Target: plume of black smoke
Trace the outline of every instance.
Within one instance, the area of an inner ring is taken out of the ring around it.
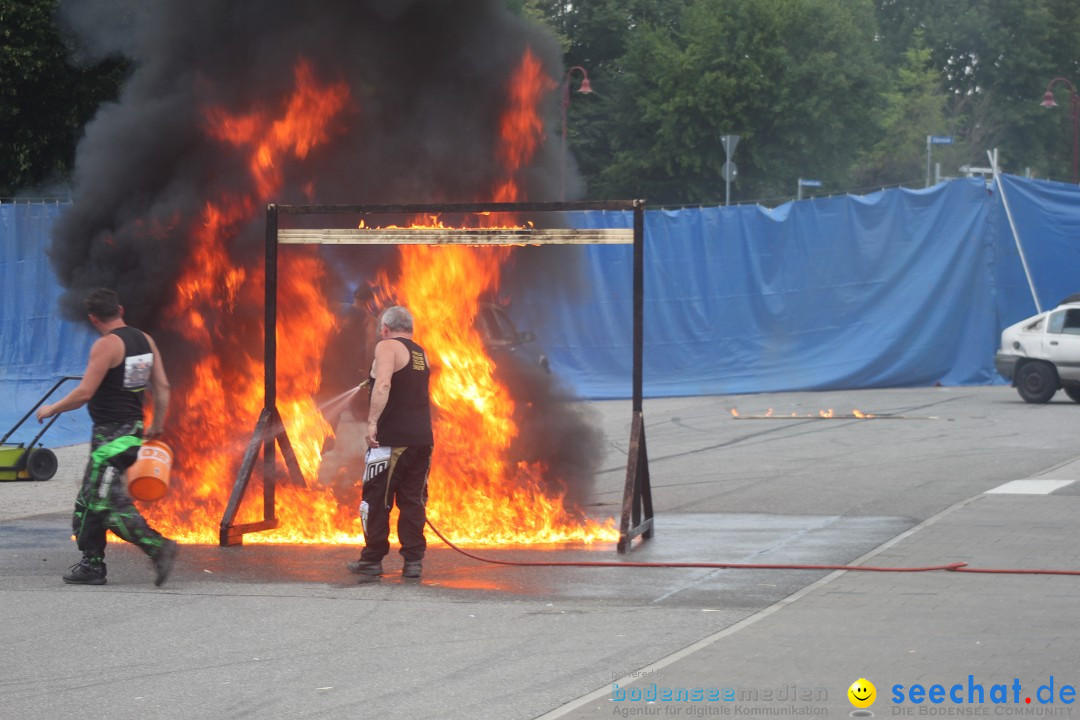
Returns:
[[[102,108],[78,148],[72,208],[56,223],[50,254],[56,271],[66,290],[61,307],[68,317],[83,318],[82,298],[90,287],[116,288],[133,325],[160,332],[172,368],[184,365],[183,348],[158,321],[172,303],[179,274],[189,256],[192,231],[209,199],[255,192],[248,168],[249,148],[236,148],[213,138],[207,131],[207,108],[219,108],[230,114],[278,113],[294,86],[294,68],[303,57],[321,83],[346,83],[351,103],[332,129],[333,140],[281,168],[284,183],[275,197],[259,197],[251,220],[225,240],[231,261],[243,267],[262,262],[263,203],[373,204],[378,203],[465,202],[486,199],[505,173],[494,151],[509,80],[528,46],[551,78],[561,79],[559,48],[546,33],[506,10],[501,0],[228,0],[159,0],[151,4],[121,0],[74,0],[63,5],[63,26],[82,38],[75,45],[87,59],[118,51],[131,55],[136,68],[117,102]],[[558,200],[561,162],[558,138],[550,136],[518,178],[527,200]],[[388,261],[387,251],[354,246],[334,256],[335,266],[345,269],[326,296],[342,297],[346,287]],[[555,249],[514,270],[514,282],[567,283],[570,249]],[[251,309],[251,319],[240,323],[258,354],[261,309]],[[547,97],[547,117],[558,118],[558,88]]]
[[[514,355],[502,355],[498,360],[495,376],[510,389],[515,402],[515,422],[519,430],[511,449],[515,458],[530,463],[541,463],[547,468],[543,480],[548,496],[564,495],[567,507],[580,510],[587,500],[593,477],[599,466],[605,439],[592,409],[574,401],[561,385],[558,379],[545,370]]]
[[[143,12],[122,14],[125,23],[136,25],[136,38],[124,47],[108,24],[91,22],[90,8],[97,5],[113,12],[120,0],[79,0],[66,25],[95,37],[81,44],[99,54],[115,48],[131,51],[137,68],[118,102],[103,108],[87,129],[77,155],[73,209],[58,222],[51,253],[61,283],[69,289],[62,307],[71,318],[82,317],[80,301],[86,289],[101,285],[114,287],[126,301],[131,321],[150,326],[166,304],[186,251],[188,231],[207,198],[251,185],[243,152],[211,138],[206,131],[205,109],[217,106],[235,114],[274,109],[291,90],[297,58],[307,58],[323,82],[346,81],[352,103],[333,140],[284,172],[286,184],[269,202],[357,203],[471,201],[487,197],[502,171],[493,150],[509,77],[526,46],[531,47],[550,76],[559,77],[558,48],[544,33],[505,10],[500,0],[339,1],[314,3],[285,0],[236,0],[229,2],[162,0]],[[559,181],[559,143],[544,142],[524,176],[525,195],[531,200],[555,199]],[[258,244],[261,217],[252,217],[252,228],[237,243]],[[354,263],[369,268],[378,258],[356,257]],[[230,249],[240,263],[248,253],[238,246]],[[557,93],[551,93],[549,110],[555,106]]]

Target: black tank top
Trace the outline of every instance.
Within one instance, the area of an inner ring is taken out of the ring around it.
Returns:
[[[423,348],[411,340],[399,337],[391,339],[403,343],[410,353],[410,359],[405,366],[393,373],[387,403],[378,421],[377,438],[380,446],[398,447],[409,446],[430,446],[434,445],[432,429],[429,395],[429,385],[430,371]]]
[[[143,419],[143,401],[153,365],[153,355],[149,342],[141,331],[129,326],[114,329],[111,334],[118,335],[125,345],[124,360],[117,366],[108,370],[102,382],[88,403],[88,410],[94,424],[134,422]]]

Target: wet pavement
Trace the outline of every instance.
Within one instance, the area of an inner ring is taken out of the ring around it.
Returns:
[[[1047,683],[1079,685],[1080,640],[1063,628],[1080,597],[1080,577],[1063,575],[849,572],[630,566],[635,563],[691,563],[934,565],[957,561],[988,568],[1080,568],[1080,542],[1071,528],[1080,500],[1079,406],[1065,399],[1041,407],[1023,404],[1012,389],[993,386],[646,400],[645,414],[656,517],[656,536],[619,556],[611,544],[545,549],[470,549],[474,554],[502,561],[617,562],[621,567],[524,567],[483,563],[432,542],[421,580],[402,579],[397,555],[387,558],[385,577],[359,580],[343,568],[357,548],[317,546],[185,546],[166,586],[153,588],[149,562],[129,545],[110,544],[108,586],[65,587],[58,577],[76,558],[68,515],[82,461],[77,447],[62,457],[61,475],[47,483],[0,483],[0,594],[6,615],[0,635],[8,662],[0,702],[9,717],[499,718],[645,716],[847,716],[854,709],[845,692],[861,676],[878,685],[877,716],[1030,708],[1021,704],[906,702],[908,686],[967,682],[1020,683],[1032,693]],[[587,508],[598,517],[612,516],[620,507],[630,416],[627,402],[590,403],[609,441]],[[649,700],[652,693],[703,688],[700,700]],[[1023,478],[1061,482],[1021,486],[1021,494],[986,492]],[[731,690],[732,699],[709,700],[708,689]],[[1071,705],[1038,703],[1036,709],[1067,712]],[[899,683],[905,702],[891,698]]]

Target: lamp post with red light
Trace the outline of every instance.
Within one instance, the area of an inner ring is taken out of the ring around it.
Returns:
[[[1057,106],[1054,96],[1053,88],[1056,83],[1064,83],[1070,90],[1069,110],[1073,133],[1073,146],[1072,150],[1073,168],[1073,183],[1080,182],[1080,176],[1078,172],[1080,156],[1080,97],[1075,86],[1068,80],[1059,76],[1051,80],[1046,89],[1041,105],[1047,108],[1052,108]]]
[[[570,102],[570,85],[574,71],[580,71],[581,80],[576,92],[583,94],[589,94],[593,92],[586,70],[580,66],[573,66],[566,71],[562,85],[562,99],[561,170],[561,199],[566,201],[566,174],[568,150],[567,145],[567,113]]]

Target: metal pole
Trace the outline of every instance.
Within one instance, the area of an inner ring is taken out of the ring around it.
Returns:
[[[264,520],[271,520],[276,517],[275,498],[276,468],[275,439],[278,432],[284,431],[276,410],[276,312],[278,249],[278,216],[276,204],[269,204],[267,210],[264,283],[265,292],[264,339],[264,409],[269,412],[268,424],[269,432],[263,441],[263,493],[264,497],[263,508]]]
[[[1070,91],[1069,111],[1073,129],[1073,183],[1080,183],[1080,98],[1077,94],[1077,87],[1065,77],[1056,77],[1049,82],[1042,101],[1041,106],[1049,108],[1058,106],[1054,99],[1053,88],[1059,82],[1064,84]]]
[[[560,178],[561,182],[561,200],[566,201],[566,170],[568,153],[567,136],[567,117],[570,100],[570,84],[572,76],[575,70],[580,71],[581,75],[581,81],[577,92],[584,94],[592,94],[591,84],[586,69],[581,66],[574,66],[567,69],[563,79],[562,104],[561,168]]]
[[[802,200],[802,178],[799,178],[797,185],[797,200]]]
[[[644,200],[634,200],[633,288],[633,361],[632,372],[633,412],[640,413],[643,409],[643,313],[644,273]]]
[[[1071,90],[1070,101],[1070,108],[1073,130],[1073,184],[1080,182],[1080,174],[1078,174],[1078,158],[1080,158],[1080,99],[1075,90]]]
[[[561,152],[560,161],[561,165],[560,178],[560,199],[566,201],[566,189],[567,145],[567,115],[570,98],[569,86],[570,78],[570,70],[568,70],[564,78],[562,94],[561,114],[562,118],[561,137]]]
[[[926,141],[926,176],[925,187],[930,187],[931,169],[931,136],[927,134]]]
[[[990,161],[994,179],[1000,195],[1013,236],[1035,306],[1037,313],[1042,313],[1041,307],[1026,258],[1004,189],[997,163],[996,148],[993,153],[987,150]]]
[[[264,407],[273,409],[276,405],[276,319],[278,220],[277,206],[271,203],[267,208],[265,244],[264,293]]]

